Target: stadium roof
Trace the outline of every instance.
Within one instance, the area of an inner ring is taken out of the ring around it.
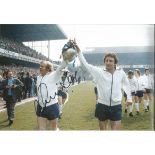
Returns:
[[[1,35],[5,37],[13,39],[19,41],[23,42],[34,41],[54,40],[65,39],[67,39],[67,37],[61,29],[57,24],[2,24],[1,26],[0,24],[1,31]]]

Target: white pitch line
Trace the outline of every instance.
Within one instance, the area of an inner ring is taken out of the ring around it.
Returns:
[[[25,99],[20,102],[17,102],[15,106],[15,107],[26,103],[29,102],[33,101],[37,98],[35,97],[31,98]],[[76,83],[75,84],[70,87],[70,88],[73,87],[78,86],[80,84]],[[6,108],[2,109],[1,108],[0,113],[6,111]],[[79,82],[81,83],[85,83],[85,81],[81,81],[83,82]]]
[[[35,97],[31,98],[25,99],[20,102],[18,102],[16,103],[15,107],[26,103],[29,102],[33,101],[37,98]],[[7,110],[6,109],[6,108],[2,109],[1,108],[0,113]]]

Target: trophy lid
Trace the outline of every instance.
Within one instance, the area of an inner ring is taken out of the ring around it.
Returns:
[[[77,51],[76,53],[76,48],[74,46],[73,42],[69,41],[68,43],[67,41],[67,45],[66,43],[62,49],[62,55],[64,60],[67,61],[71,62],[71,61],[75,59],[76,55]]]
[[[75,50],[74,44],[70,41],[68,41],[64,46],[62,49],[62,53],[63,53],[69,49],[74,49]]]

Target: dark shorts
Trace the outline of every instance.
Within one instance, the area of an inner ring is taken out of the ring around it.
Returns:
[[[55,103],[55,104],[42,108],[38,103],[37,108],[36,115],[39,117],[47,118],[48,120],[52,120],[58,118],[59,116],[59,107],[58,103]]]
[[[58,90],[58,96],[60,96],[64,99],[67,98],[67,94],[61,90]]]
[[[136,91],[136,92],[135,96],[142,97],[143,97],[143,91]]]
[[[135,92],[131,92],[131,96],[135,96]]]
[[[153,91],[154,90],[150,89],[145,88],[146,92],[143,93],[151,94]]]
[[[97,87],[94,87],[95,96],[96,95],[98,95]]]
[[[114,106],[109,106],[99,103],[96,105],[95,116],[96,117],[101,121],[111,120],[112,121],[120,121],[122,117],[122,106],[121,104]]]

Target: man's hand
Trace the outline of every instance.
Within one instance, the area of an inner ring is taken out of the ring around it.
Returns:
[[[73,44],[76,49],[77,53],[80,53],[81,51],[78,45],[77,44],[75,38],[74,40],[70,40]]]

